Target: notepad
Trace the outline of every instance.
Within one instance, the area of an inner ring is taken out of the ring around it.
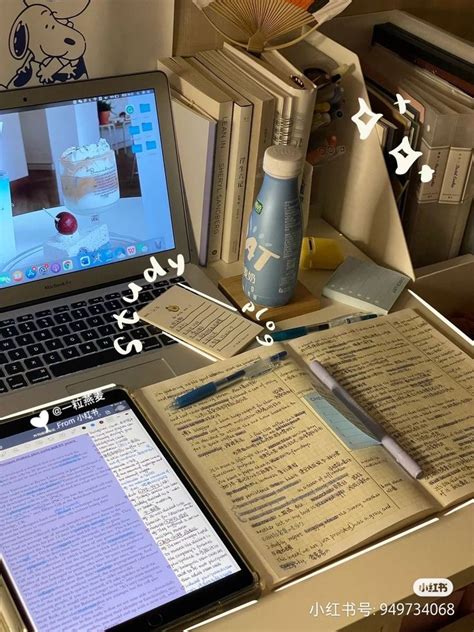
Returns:
[[[349,256],[336,270],[323,289],[322,294],[327,297],[344,303],[353,307],[383,315],[387,314],[409,281],[409,277],[396,271],[377,265],[369,261],[364,261]]]
[[[138,314],[141,319],[161,329],[165,332],[219,359],[230,358],[246,347],[263,331],[263,327],[244,318],[238,311],[231,307],[227,308],[213,301],[184,288],[176,286],[168,290],[141,310]]]

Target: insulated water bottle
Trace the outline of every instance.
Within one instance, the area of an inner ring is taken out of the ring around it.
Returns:
[[[263,183],[259,192],[249,219],[245,248],[244,260],[243,291],[248,298],[255,303],[266,306],[281,306],[289,302],[296,287],[303,232],[298,180],[303,164],[303,154],[297,147],[277,145],[267,149],[264,156],[263,167],[265,173]]]

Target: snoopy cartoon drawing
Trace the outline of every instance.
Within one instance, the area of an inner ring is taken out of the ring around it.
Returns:
[[[21,60],[22,64],[5,88],[20,88],[35,80],[44,85],[83,78],[87,78],[87,71],[84,59],[86,48],[86,41],[82,33],[75,28],[72,19],[84,12],[90,3],[90,0],[64,0],[60,3],[53,3],[48,0],[23,0],[26,7],[17,17],[10,31],[9,44],[11,54],[17,60]]]

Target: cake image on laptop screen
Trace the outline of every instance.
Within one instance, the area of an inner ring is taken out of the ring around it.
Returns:
[[[122,259],[171,250],[175,245],[167,188],[157,108],[154,89],[94,97],[36,107],[26,107],[0,114],[0,288],[116,262]]]
[[[98,209],[116,202],[120,196],[116,157],[114,152],[106,140],[102,138],[95,144],[85,145],[81,147],[71,147],[64,151],[60,158],[61,172],[61,182],[65,203],[72,211],[82,214],[93,214]]]
[[[76,147],[70,147],[63,152],[60,158],[60,179],[65,205],[72,213],[62,212],[53,220],[57,233],[44,244],[44,256],[46,260],[66,258],[76,256],[82,252],[94,252],[109,244],[109,234],[108,225],[100,221],[100,212],[120,199],[119,179],[115,153],[105,139],[101,138],[98,143]],[[80,218],[81,230],[78,230],[77,215],[85,217]]]

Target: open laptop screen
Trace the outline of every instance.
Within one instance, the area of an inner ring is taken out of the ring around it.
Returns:
[[[151,89],[110,95],[105,95],[0,113],[0,289],[37,281],[49,277],[111,264],[130,258],[172,250],[175,245],[155,93]]]

